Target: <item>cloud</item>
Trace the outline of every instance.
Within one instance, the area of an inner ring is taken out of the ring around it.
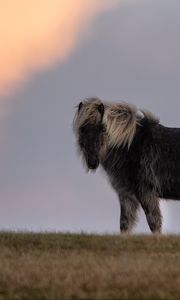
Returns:
[[[0,15],[1,24],[0,29],[1,43],[0,52],[0,64],[1,68],[0,77],[0,93],[6,93],[19,83],[25,79],[35,70],[46,68],[50,66],[57,61],[64,62],[69,56],[78,44],[81,37],[95,16],[102,11],[108,9],[118,2],[118,0],[52,0],[12,0],[0,1],[1,6]]]

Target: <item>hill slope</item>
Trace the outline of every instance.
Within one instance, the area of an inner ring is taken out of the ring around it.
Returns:
[[[43,233],[24,233],[0,232],[0,299],[176,299],[180,300],[180,236],[102,236],[79,234]]]

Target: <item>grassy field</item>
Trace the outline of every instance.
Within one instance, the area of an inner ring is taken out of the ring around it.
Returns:
[[[37,234],[33,233],[22,233],[0,232],[0,299],[42,299],[136,299],[180,299],[180,236],[102,236],[79,234],[41,233]]]

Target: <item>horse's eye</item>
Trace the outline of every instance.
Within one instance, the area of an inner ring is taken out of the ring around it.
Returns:
[[[104,125],[100,124],[99,128],[99,132],[102,133],[104,133],[106,130]]]

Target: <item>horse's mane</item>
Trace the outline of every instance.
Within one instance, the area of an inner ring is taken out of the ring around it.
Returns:
[[[89,123],[96,124],[100,121],[101,117],[97,107],[101,104],[104,104],[104,114],[102,119],[102,123],[103,123],[106,129],[107,139],[106,138],[107,143],[111,146],[126,146],[130,147],[136,132],[137,125],[140,124],[140,121],[143,117],[149,120],[153,123],[158,123],[159,121],[153,114],[147,111],[138,110],[136,106],[124,102],[118,103],[105,102],[96,97],[88,98],[84,101],[81,109],[76,113],[74,121],[74,128],[77,134],[79,128]]]

